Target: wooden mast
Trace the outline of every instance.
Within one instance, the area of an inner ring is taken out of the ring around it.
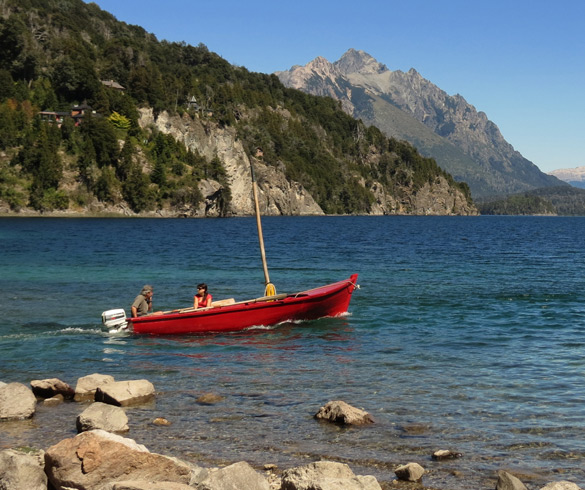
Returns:
[[[261,256],[265,279],[265,296],[272,296],[276,294],[275,286],[270,281],[267,264],[262,229],[259,205],[257,186],[253,163],[251,159],[250,161],[253,194],[255,207],[255,212],[258,234]],[[261,148],[256,148],[256,157],[260,157],[263,155]]]

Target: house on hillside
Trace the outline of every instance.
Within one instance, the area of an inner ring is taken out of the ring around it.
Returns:
[[[125,89],[125,87],[124,87],[117,82],[113,80],[101,80],[101,83],[105,86],[111,88],[115,90],[122,91],[122,93]]]
[[[196,100],[195,96],[192,96],[189,100],[188,98],[187,105],[188,109],[193,109],[191,110],[199,111],[200,107]]]
[[[66,117],[70,116],[69,112],[44,111],[43,111],[39,112],[42,121],[50,123],[55,124],[60,128],[63,122]]]
[[[79,126],[83,119],[87,114],[96,114],[89,105],[85,101],[83,104],[72,107],[70,116],[74,119],[76,126]]]
[[[86,116],[90,113],[93,115],[97,115],[95,111],[88,105],[84,102],[83,104],[74,106],[71,108],[70,112],[42,111],[38,113],[42,121],[49,123],[56,124],[60,128],[66,118],[69,117],[73,118],[76,126],[79,126],[85,116]]]
[[[188,109],[196,112],[196,116],[199,117],[200,114],[204,114],[208,117],[213,117],[213,109],[204,107],[199,104],[196,99],[194,95],[190,97],[187,97],[186,104]]]

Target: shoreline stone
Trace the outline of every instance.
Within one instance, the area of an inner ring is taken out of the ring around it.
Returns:
[[[192,468],[188,465],[175,459],[149,452],[143,445],[137,444],[134,440],[121,437],[99,429],[83,432],[72,438],[66,439],[47,449],[45,456],[45,471],[51,484],[56,488],[71,486],[71,482],[75,482],[75,488],[97,488],[108,482],[127,480],[138,480],[153,481],[162,480],[190,484]]]
[[[8,490],[46,490],[48,480],[44,470],[44,452],[40,451],[35,453],[27,453],[21,450],[7,449],[0,452],[0,488]]]
[[[95,397],[95,401],[120,406],[125,406],[147,402],[155,396],[155,390],[153,384],[146,379],[139,380],[121,381],[108,383],[101,386],[96,389]]]
[[[70,385],[57,378],[50,378],[52,379],[34,380],[31,381],[32,392],[39,398],[46,399],[54,397],[58,395],[62,395],[64,399],[71,399],[74,397],[75,391]]]
[[[319,461],[282,470],[273,464],[266,463],[257,470],[243,460],[222,468],[203,467],[169,456],[152,453],[143,445],[114,433],[115,423],[108,431],[88,425],[86,430],[74,437],[62,440],[46,450],[23,451],[10,448],[0,451],[0,488],[11,490],[46,490],[50,488],[98,488],[102,490],[181,490],[191,488],[202,490],[226,490],[236,488],[251,490],[298,490],[340,488],[347,490],[378,490],[399,489],[438,490],[423,485],[422,478],[426,471],[421,465],[415,462],[400,466],[394,471],[397,479],[379,480],[372,476],[355,475],[347,464],[333,461]],[[8,392],[10,401],[18,407],[22,402],[21,398],[36,405],[37,399],[28,387],[19,383],[4,383],[0,381],[0,403]],[[96,412],[97,418],[111,422],[109,413],[124,414],[121,420],[127,420],[125,410],[115,405],[95,402],[81,414]],[[524,482],[504,470],[498,470],[496,490],[527,490]],[[582,490],[577,484],[566,480],[535,486],[534,479],[524,475],[533,484],[529,488],[536,490]],[[459,453],[447,450],[433,452],[433,459],[437,461],[462,457]],[[149,397],[154,395],[154,387],[146,380],[138,380],[140,386],[145,387]],[[24,418],[8,419],[0,417],[0,423],[11,420],[13,424],[25,424]],[[465,477],[454,468],[450,470],[453,475],[459,473],[462,483]],[[167,421],[161,416],[158,423]],[[486,482],[496,480],[486,477]],[[27,481],[23,484],[9,483]],[[54,399],[62,399],[61,394]]]
[[[31,418],[35,414],[37,400],[31,389],[21,383],[9,383],[0,386],[0,422],[6,420],[19,420]]]
[[[112,383],[115,381],[114,377],[109,375],[104,375],[97,373],[93,373],[93,374],[82,377],[77,380],[75,391],[74,400],[79,401],[94,400],[97,389],[107,384]]]
[[[82,432],[95,429],[101,429],[110,432],[127,432],[129,429],[128,422],[128,418],[125,412],[122,408],[100,402],[94,402],[77,417],[76,424],[78,432]]]

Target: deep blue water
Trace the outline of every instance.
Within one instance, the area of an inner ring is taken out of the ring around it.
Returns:
[[[262,296],[264,279],[254,219],[180,220],[154,219],[0,219],[0,381],[29,383],[33,379],[58,377],[74,386],[79,377],[96,372],[113,375],[117,380],[148,378],[160,393],[154,403],[128,409],[131,430],[127,435],[154,451],[208,464],[246,460],[254,464],[276,463],[281,469],[326,457],[348,462],[355,472],[392,480],[394,466],[416,460],[428,470],[424,483],[446,489],[492,488],[497,469],[519,470],[533,484],[562,479],[585,483],[585,335],[584,330],[585,218],[509,217],[286,217],[262,219],[270,277],[279,293],[306,289],[360,274],[348,316],[233,334],[167,338],[107,334],[100,328],[101,313],[109,308],[128,307],[144,283],[154,284],[156,310],[191,306],[196,283],[207,282],[215,299],[232,296],[238,300]],[[0,423],[0,449],[23,444],[44,448],[75,434],[75,418],[86,406],[74,402],[51,408],[40,405],[32,421]],[[312,419],[321,405],[337,398],[373,413],[375,426],[341,429]],[[456,461],[432,462],[431,453],[438,449],[451,449],[464,455]],[[212,407],[195,403],[206,392],[221,394],[225,399]],[[161,428],[150,423],[156,416],[166,417],[173,425]]]

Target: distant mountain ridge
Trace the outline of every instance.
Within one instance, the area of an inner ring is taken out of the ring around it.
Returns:
[[[555,177],[544,173],[512,147],[504,138],[497,127],[483,112],[479,112],[460,95],[451,96],[423,77],[414,68],[406,72],[392,71],[363,51],[349,49],[338,61],[331,63],[321,56],[304,66],[294,66],[290,70],[276,73],[284,85],[316,95],[329,96],[338,100],[346,112],[370,125],[374,125],[390,136],[410,142],[425,156],[433,157],[439,165],[457,180],[468,182],[475,199],[496,196],[504,196],[537,188],[562,185],[567,185]]]
[[[552,175],[563,181],[564,181],[575,187],[585,189],[585,166],[580,166],[580,167],[565,169],[560,169],[549,172],[549,175]]]

